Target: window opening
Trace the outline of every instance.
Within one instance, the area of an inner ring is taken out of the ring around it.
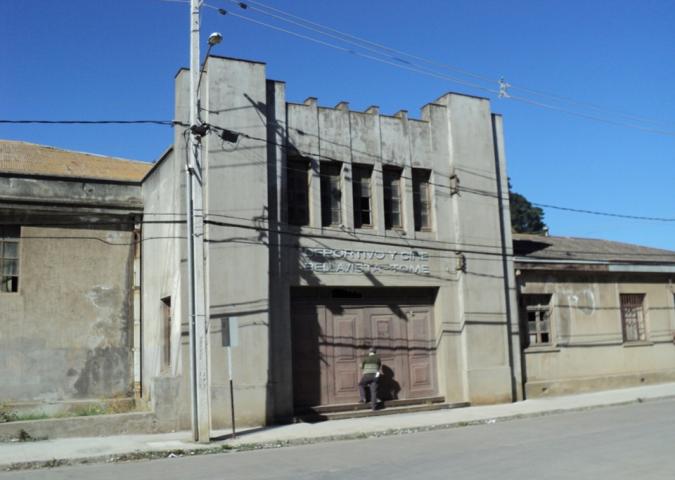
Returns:
[[[342,224],[341,210],[342,206],[341,191],[341,163],[323,162],[320,164],[321,186],[321,194],[322,226],[333,226]]]
[[[536,346],[544,346],[552,344],[551,322],[551,295],[526,295],[523,297],[526,323],[525,326],[524,338],[525,348]]]
[[[163,341],[162,346],[162,362],[164,366],[169,366],[171,361],[171,319],[172,315],[171,306],[171,297],[170,296],[161,299],[162,337]]]
[[[646,340],[646,334],[644,312],[644,294],[620,294],[621,316],[624,342],[641,341]]]
[[[413,181],[413,198],[414,222],[416,231],[431,230],[431,206],[430,183],[430,171],[422,169],[412,169]]]
[[[401,169],[392,167],[384,167],[383,172],[384,214],[385,220],[385,229],[402,228],[401,201]]]
[[[288,223],[292,225],[301,226],[309,224],[309,181],[310,163],[308,159],[300,157],[287,159],[287,195]]]
[[[0,225],[0,292],[18,292],[19,276],[19,252],[20,230],[20,226],[4,225]]]
[[[355,228],[372,227],[372,191],[371,187],[372,171],[372,167],[365,165],[353,165],[353,193],[354,215],[354,224]]]

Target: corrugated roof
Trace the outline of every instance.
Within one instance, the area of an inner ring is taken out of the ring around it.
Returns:
[[[525,234],[513,234],[513,240],[514,252],[516,256],[544,259],[573,261],[577,260],[590,261],[600,261],[614,263],[630,263],[675,264],[675,252],[671,251],[612,241],[582,238],[546,236]]]
[[[0,140],[0,173],[12,173],[24,175],[51,176],[120,181],[140,182],[145,175],[151,168],[152,164],[141,162],[59,149],[52,147],[17,141]]]

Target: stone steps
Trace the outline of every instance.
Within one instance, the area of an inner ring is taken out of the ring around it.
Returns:
[[[294,417],[294,422],[305,422],[312,423],[329,420],[333,420],[397,414],[406,413],[411,413],[469,406],[469,402],[449,403],[445,403],[444,397],[428,397],[415,399],[386,401],[381,403],[375,411],[371,410],[370,404],[359,404],[361,403],[319,406],[298,411]]]

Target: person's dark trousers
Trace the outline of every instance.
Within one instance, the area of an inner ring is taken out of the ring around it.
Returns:
[[[369,386],[370,388],[370,397],[371,401],[372,409],[375,410],[377,405],[377,383],[378,379],[375,373],[371,374],[364,374],[361,379],[359,383],[359,387],[360,401],[365,404],[366,400],[366,387]]]

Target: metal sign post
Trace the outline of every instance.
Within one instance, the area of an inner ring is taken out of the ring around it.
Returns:
[[[227,317],[222,324],[222,338],[223,346],[227,346],[229,382],[230,393],[231,413],[232,439],[236,438],[235,415],[234,399],[233,376],[232,348],[238,346],[239,342],[238,333],[238,317]]]

